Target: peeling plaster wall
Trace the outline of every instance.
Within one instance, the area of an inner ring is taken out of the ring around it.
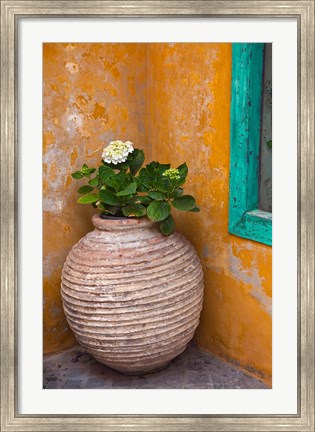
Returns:
[[[151,44],[148,51],[149,79],[148,101],[154,101],[149,111],[149,135],[153,158],[163,162],[171,162],[176,166],[186,161],[189,167],[189,175],[185,191],[194,195],[201,209],[200,213],[176,212],[176,226],[195,246],[202,262],[205,279],[205,297],[201,321],[195,339],[202,348],[238,364],[269,382],[271,381],[271,257],[271,247],[228,234],[229,152],[231,61],[231,44]]]
[[[44,44],[43,53],[43,184],[43,223],[44,243],[43,247],[44,263],[44,351],[49,352],[63,349],[73,344],[74,338],[65,320],[62,308],[60,294],[60,280],[62,266],[71,247],[84,235],[92,229],[91,217],[94,212],[91,206],[82,206],[76,203],[78,196],[76,191],[81,183],[72,179],[70,173],[81,167],[84,162],[91,166],[99,163],[101,148],[112,139],[132,140],[140,147],[145,148],[146,139],[145,134],[146,130],[144,117],[146,101],[146,46],[142,44]]]
[[[73,337],[65,321],[60,300],[60,273],[65,258],[72,245],[91,228],[90,217],[94,210],[76,203],[78,182],[71,181],[70,173],[85,162],[92,165],[97,163],[103,143],[115,138],[128,139],[145,150],[148,162],[153,159],[178,165],[186,160],[190,171],[185,191],[195,196],[201,209],[200,213],[175,212],[177,227],[195,246],[202,262],[205,276],[205,301],[200,324],[195,339],[202,348],[238,364],[269,382],[271,377],[271,247],[228,234],[229,152],[229,123],[231,68],[231,44],[45,44],[44,49],[44,150],[43,154],[44,172],[44,347],[46,352],[63,349],[73,343]]]

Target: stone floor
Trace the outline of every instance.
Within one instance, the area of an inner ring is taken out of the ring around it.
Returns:
[[[175,359],[171,363],[165,370],[152,374],[141,376],[125,376],[99,363],[87,353],[81,346],[77,345],[70,349],[61,353],[45,356],[43,368],[44,373],[43,384],[44,389],[167,389],[264,389],[268,387],[262,382],[245,373],[241,370],[227,363],[208,353],[201,351],[194,343],[190,343],[185,351]]]

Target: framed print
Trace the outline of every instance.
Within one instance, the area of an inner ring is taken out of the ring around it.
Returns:
[[[314,1],[60,1],[21,1],[1,1],[1,431],[80,431],[160,431],[279,430],[314,431]]]

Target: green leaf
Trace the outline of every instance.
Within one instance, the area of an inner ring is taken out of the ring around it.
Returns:
[[[163,193],[167,193],[171,192],[172,188],[172,186],[168,178],[163,178],[153,182],[153,186],[159,191]]]
[[[132,175],[134,175],[139,171],[142,166],[144,162],[145,158],[143,150],[135,149],[133,153],[134,157],[130,165],[130,171]]]
[[[131,173],[120,173],[116,176],[120,176],[123,180],[123,181],[127,181],[128,183],[132,182],[136,182],[138,186],[138,184],[136,180]]]
[[[141,184],[137,187],[137,191],[140,192],[148,192],[148,189],[144,186]]]
[[[94,168],[90,168],[85,164],[83,164],[81,171],[83,175],[87,177],[88,176],[96,171],[96,169]]]
[[[119,207],[115,206],[111,206],[103,203],[102,202],[98,202],[98,208],[101,210],[103,210],[102,214],[116,215],[119,211]]]
[[[147,209],[147,214],[149,218],[153,221],[157,222],[162,220],[166,218],[170,213],[171,209],[170,205],[166,202],[162,201],[155,201],[151,202]]]
[[[88,182],[91,186],[96,187],[98,186],[99,181],[99,177],[97,176],[95,177]]]
[[[159,227],[161,231],[164,235],[169,235],[174,231],[175,223],[174,219],[170,213],[165,219],[161,221]]]
[[[186,180],[184,177],[183,179],[179,179],[175,181],[175,187],[178,188],[184,184]]]
[[[139,173],[139,178],[141,182],[142,185],[147,189],[148,189],[152,186],[153,180],[152,176],[147,169],[148,168],[142,168]]]
[[[268,148],[272,148],[272,140],[267,141],[266,143],[268,147]]]
[[[138,185],[134,182],[132,183],[131,183],[126,187],[122,190],[117,193],[117,196],[124,196],[132,194],[134,194],[136,190],[137,186]]]
[[[155,191],[149,191],[148,194],[152,199],[157,200],[164,200],[166,197],[166,195],[161,192]]]
[[[115,170],[107,166],[104,165],[99,168],[99,176],[102,182],[111,187],[115,189],[116,191],[120,189],[123,184],[126,180],[126,176],[125,172],[120,172],[116,174]]]
[[[141,217],[146,215],[146,209],[143,205],[139,204],[133,204],[123,207],[122,210],[123,214],[127,217],[133,217],[131,216],[137,217]]]
[[[181,195],[182,197],[182,195],[184,191],[182,188],[177,188],[179,189],[174,190],[172,194],[171,195],[172,198],[179,198]]]
[[[122,171],[115,175],[114,181],[116,184],[116,188],[115,186],[116,191],[121,191],[126,188],[129,184],[133,182],[133,177],[128,173],[127,175],[125,171]]]
[[[181,178],[182,179],[186,179],[186,178],[188,174],[188,167],[186,163],[184,163],[177,167],[177,168],[179,172],[179,174]]]
[[[121,185],[121,181],[115,177],[111,177],[106,180],[105,185],[106,186],[113,188],[116,192],[118,191]]]
[[[119,202],[115,194],[112,192],[106,189],[105,190],[101,190],[99,196],[100,196],[100,200],[107,204],[111,205],[115,205],[119,204]]]
[[[132,176],[132,181],[136,182],[137,188],[141,186],[141,182],[139,178],[139,177]]]
[[[200,212],[200,208],[198,207],[195,207],[189,211],[193,212]]]
[[[108,179],[110,179],[116,176],[115,170],[109,167],[110,166],[103,165],[99,167],[99,176],[102,181],[106,183]]]
[[[149,189],[154,187],[156,183],[165,182],[165,177],[163,177],[163,172],[170,167],[170,164],[161,164],[157,162],[151,162],[150,164],[140,170],[139,177],[141,181],[141,183],[145,188]],[[167,186],[166,191],[170,190]]]
[[[99,201],[96,203],[92,203],[92,206],[101,210],[105,210],[106,208],[106,204],[103,202]]]
[[[196,203],[194,198],[192,196],[188,195],[184,195],[183,197],[177,198],[172,201],[172,205],[176,208],[180,210],[185,210],[183,211],[189,210],[187,211],[191,210],[196,207]]]
[[[93,191],[94,188],[92,186],[86,185],[81,187],[80,187],[77,192],[81,194],[86,194],[92,191]]]
[[[99,196],[96,194],[88,194],[81,197],[77,200],[78,203],[83,204],[90,204],[99,200]]]
[[[81,171],[84,176],[87,177],[91,174],[95,172],[97,170],[94,168],[90,168],[85,164],[83,164]]]
[[[146,169],[150,172],[152,173],[155,169],[159,167],[161,165],[157,162],[153,161],[151,163],[146,165]]]
[[[71,174],[71,176],[75,179],[80,179],[84,177],[84,175],[79,171],[77,171]]]
[[[112,178],[108,178],[105,183],[105,187],[106,186],[113,188],[116,192],[119,188],[119,182],[117,182],[117,181],[114,177]],[[105,189],[107,187],[103,188]]]
[[[81,170],[81,171],[83,174],[84,175],[88,174],[89,173],[89,169],[87,165],[85,164],[83,164]]]
[[[188,168],[186,163],[183,163],[183,164],[177,167],[177,168],[179,172],[180,179],[176,180],[175,180],[174,184],[175,188],[178,188],[184,184],[186,180],[186,178],[188,174]]]
[[[154,162],[152,162],[146,166],[147,169],[150,174],[154,176],[155,175],[159,174],[160,175],[168,169],[170,168],[170,164],[161,164],[158,162],[152,161]]]
[[[146,196],[143,196],[137,195],[130,198],[127,203],[130,204],[145,204],[147,205],[151,203],[152,201],[150,197]]]

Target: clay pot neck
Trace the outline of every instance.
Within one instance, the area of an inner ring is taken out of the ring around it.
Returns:
[[[92,222],[96,229],[107,231],[125,231],[147,229],[156,226],[156,223],[151,221],[146,217],[135,218],[115,217],[101,217],[100,214],[95,214],[92,218]]]

